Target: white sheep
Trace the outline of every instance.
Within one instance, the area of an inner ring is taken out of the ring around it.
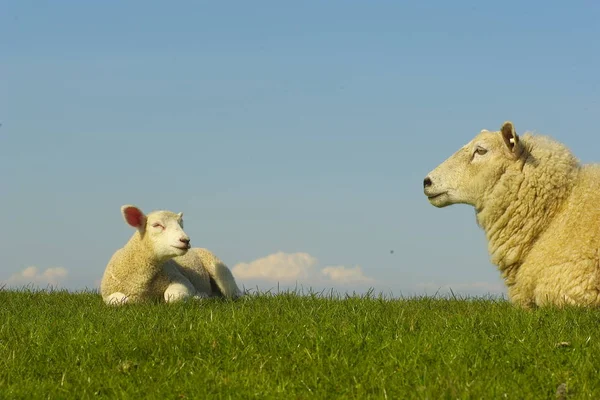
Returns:
[[[600,164],[581,165],[566,146],[548,137],[529,134],[518,136],[511,122],[505,122],[500,131],[492,132],[484,130],[429,174],[424,181],[424,192],[433,206],[440,207],[461,203],[475,207],[477,221],[486,233],[492,262],[497,265],[507,285],[511,301],[523,307],[546,305],[600,305]]]
[[[168,211],[155,211],[146,215],[137,206],[125,205],[120,209],[126,222],[137,230],[124,247],[116,251],[108,263],[101,282],[101,294],[106,304],[119,304],[149,300],[161,300],[172,302],[192,297],[199,298],[214,296],[221,296],[229,298],[236,298],[242,295],[229,268],[207,249],[190,248],[190,239],[183,229],[183,213],[175,213]]]

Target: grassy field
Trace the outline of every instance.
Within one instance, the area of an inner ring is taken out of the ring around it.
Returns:
[[[395,300],[373,297],[338,298],[334,296],[285,294],[252,296],[236,302],[213,300],[174,305],[150,304],[112,308],[106,307],[97,293],[82,293],[0,290],[0,399],[129,398],[185,399],[220,398],[318,398],[461,399],[470,398],[547,399],[558,398],[600,398],[600,311],[585,309],[540,309],[532,311],[517,310],[504,300],[427,298]]]

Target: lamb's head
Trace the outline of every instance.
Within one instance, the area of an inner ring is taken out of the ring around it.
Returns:
[[[124,205],[121,209],[124,218],[127,223],[138,230],[143,241],[150,245],[156,257],[162,260],[179,256],[184,255],[190,247],[190,239],[183,229],[183,213],[175,213],[168,211],[155,211],[146,215],[137,207],[130,205]]]
[[[479,209],[482,205],[481,202],[507,169],[517,165],[525,156],[524,147],[517,134],[511,122],[505,122],[502,126],[500,131],[492,132],[485,130],[481,131],[474,139],[460,149],[431,172],[424,180],[424,192],[431,204],[437,207],[442,207],[460,203],[472,205]]]

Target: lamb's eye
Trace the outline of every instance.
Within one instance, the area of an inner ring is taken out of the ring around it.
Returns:
[[[160,228],[159,227],[162,229],[164,229],[164,226],[162,224],[158,223],[154,223],[152,226],[156,228]]]
[[[477,147],[475,151],[475,153],[479,155],[483,155],[487,153],[488,150],[481,147]]]

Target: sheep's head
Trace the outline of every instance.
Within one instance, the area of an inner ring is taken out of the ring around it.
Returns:
[[[524,148],[511,122],[505,122],[500,131],[492,132],[483,130],[471,141],[432,171],[424,180],[424,192],[431,204],[437,207],[443,207],[459,203],[468,204],[480,209],[482,200],[500,178],[505,170],[520,160],[524,153]]]
[[[183,229],[183,213],[175,213],[168,211],[155,211],[146,215],[137,207],[130,205],[124,205],[121,209],[124,218],[127,223],[138,230],[143,240],[150,244],[155,254],[158,259],[166,259],[171,258],[185,254],[190,247],[190,239]]]

